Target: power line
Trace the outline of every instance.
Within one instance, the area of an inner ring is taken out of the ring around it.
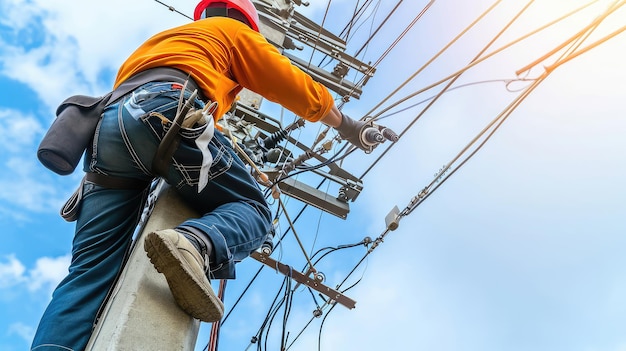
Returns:
[[[450,162],[446,168],[452,170],[445,177],[443,172],[438,175],[428,187],[424,188],[426,190],[415,202],[411,202],[400,215],[403,217],[408,215],[420,204],[427,198],[453,174],[479,151],[510,115],[535,88],[550,74],[552,70],[585,52],[586,52],[624,31],[626,27],[623,27],[618,30],[586,47],[582,49],[578,49],[582,43],[582,39],[578,44],[570,53],[559,60],[552,66],[549,66],[541,77],[533,81],[530,87],[526,88],[523,94],[489,125],[479,136],[486,132],[486,136],[468,156],[461,160],[459,166],[452,168],[452,164],[460,160],[462,154],[469,150],[469,145],[454,159]],[[310,324],[313,319],[307,323],[300,333],[292,340],[288,340],[289,336],[287,332],[287,323],[293,302],[294,290],[289,288],[290,278],[287,276],[283,282],[271,307],[257,335],[259,336],[259,350],[261,346],[261,336],[265,334],[265,346],[267,349],[267,344],[269,332],[274,319],[278,314],[280,306],[284,306],[284,311],[282,327],[281,345],[281,349],[289,348],[302,333]],[[467,67],[450,77],[451,81],[440,93],[429,99],[434,101],[425,109],[427,109],[444,93],[460,87],[451,88],[457,78],[468,69],[475,66],[479,62],[483,62],[486,56],[482,56],[486,50],[495,41],[497,35]],[[261,271],[261,267],[222,322],[222,325],[238,303]],[[332,304],[328,312],[321,323],[320,328],[318,342],[318,350],[321,346],[321,335],[324,323],[329,314],[336,305]],[[343,285],[349,277],[371,252],[371,249],[363,257],[340,285]],[[389,18],[395,9],[395,8],[371,36],[361,49],[367,46],[372,38]],[[327,255],[339,249],[332,249],[322,255],[316,262],[311,264],[310,259],[308,264],[312,265],[318,262]],[[402,135],[423,115],[423,111],[415,119],[401,134]],[[382,157],[384,152],[366,171],[361,178],[363,178],[369,171]],[[382,55],[377,64],[388,54],[389,50]],[[283,298],[279,300],[278,298],[284,286]],[[471,145],[479,140],[478,137],[472,141]],[[328,6],[324,17],[325,19],[328,12]],[[302,212],[300,212],[296,218],[295,223]],[[355,24],[352,20],[350,28]],[[413,24],[406,28],[408,31]],[[351,29],[349,29],[346,35],[348,36]],[[164,5],[161,1],[154,0]],[[400,38],[400,36],[394,44],[395,45]],[[494,53],[487,55],[488,58]],[[385,100],[374,109],[379,107]],[[624,4],[623,0],[619,6]],[[378,119],[385,117],[380,117],[380,113]],[[338,160],[333,158],[334,162]],[[309,168],[303,171],[313,169]],[[386,235],[387,231],[382,234]],[[288,341],[292,342],[288,345]],[[330,0],[328,4],[330,7]],[[405,31],[402,36],[406,34]],[[390,149],[388,148],[385,153]]]
[[[160,4],[166,7],[171,11],[183,16],[193,21],[193,18],[175,9],[173,6],[169,5],[166,4],[159,0],[153,0]]]
[[[461,74],[492,57],[528,38],[585,9],[599,0],[594,0],[556,19],[545,24],[530,32],[483,56],[479,59],[472,61],[470,64],[440,80],[431,84],[400,99],[374,114],[371,116],[376,120],[384,113],[396,106]],[[395,94],[411,80],[420,73],[455,42],[459,39],[461,35],[467,31],[476,24],[476,20],[451,41],[432,58],[415,72],[410,78],[406,80],[397,88],[373,108],[367,115],[371,114],[386,101]],[[389,145],[374,161],[362,175],[363,178],[397,143]],[[412,122],[399,133],[400,140],[415,123],[426,111],[422,111]],[[485,16],[500,1],[498,1],[481,15],[481,17]]]
[[[534,80],[529,87],[524,90],[520,96],[516,99],[501,113],[490,123],[451,161],[439,172],[430,184],[421,190],[417,196],[413,197],[405,209],[398,214],[398,220],[409,215],[415,209],[448,179],[477,153],[495,133],[512,113],[530,94],[537,86],[541,83],[558,67],[585,52],[626,30],[626,25],[613,32],[584,49],[580,53],[575,51],[561,57],[551,66],[546,69],[541,76]],[[613,6],[605,13],[596,20],[579,32],[579,36],[583,40],[598,26],[599,22],[615,11],[619,7],[626,3],[626,1],[621,1],[621,3],[616,2],[619,6]],[[362,262],[367,258],[380,243],[382,243],[384,238],[392,229],[386,228],[362,258],[348,275],[337,287],[341,287]],[[484,139],[470,152],[468,156],[461,160],[460,164],[445,175],[446,171],[451,169],[452,165],[460,159],[462,155],[469,151],[470,147],[478,142],[482,138]],[[508,28],[517,17],[531,5],[531,0],[498,35],[502,34],[504,29]],[[495,41],[496,37],[481,51],[477,58]],[[571,47],[575,48],[581,44],[571,39]]]

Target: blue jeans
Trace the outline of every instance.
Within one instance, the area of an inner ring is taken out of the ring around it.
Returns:
[[[99,310],[123,265],[145,200],[146,190],[127,190],[111,189],[85,182],[79,216],[77,220],[69,273],[54,291],[51,302],[44,313],[33,341],[32,350],[83,350],[89,338]],[[241,261],[264,242],[271,224],[271,213],[257,184],[222,133],[216,130],[208,146],[213,158],[209,173],[209,183],[198,193],[198,181],[203,153],[195,146],[194,139],[202,132],[202,128],[184,130],[182,139],[166,178],[191,207],[204,216],[186,221],[180,225],[195,228],[207,234],[213,245],[210,277],[220,279],[235,279],[235,262]],[[84,170],[114,176],[150,180],[155,177],[151,171],[152,159],[160,141],[170,124],[160,116],[171,120],[175,114],[181,90],[170,83],[152,82],[143,86],[106,108],[94,138],[92,149],[86,154]],[[196,107],[202,107],[204,102],[197,100]]]

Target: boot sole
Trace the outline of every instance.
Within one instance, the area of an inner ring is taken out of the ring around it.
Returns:
[[[154,265],[158,272],[164,274],[173,296],[178,305],[187,313],[193,317],[205,322],[215,322],[220,320],[223,315],[223,304],[215,294],[206,277],[198,277],[189,270],[179,250],[170,240],[166,240],[156,233],[153,232],[148,234],[145,240],[144,248],[152,264]]]

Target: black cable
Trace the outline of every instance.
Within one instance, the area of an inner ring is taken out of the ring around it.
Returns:
[[[314,265],[318,263],[325,257],[330,254],[335,252],[338,251],[355,247],[360,246],[364,244],[366,244],[368,238],[363,240],[362,240],[357,243],[342,245],[335,247],[329,247],[323,248],[319,250],[313,255],[311,256],[311,260],[319,253],[326,251],[326,252],[314,261]],[[302,271],[306,271],[308,268],[308,263],[307,263],[302,270]]]
[[[343,245],[335,247],[329,247],[323,248],[317,251],[312,257],[324,251],[330,251],[321,256],[315,263],[317,263],[328,254],[334,252],[338,250],[360,246],[371,241],[366,238],[358,243]],[[305,325],[291,342],[287,348],[287,350],[292,346],[310,325],[314,319],[318,317],[314,315]],[[313,293],[309,287],[309,290],[311,294],[318,309],[321,311],[321,309],[315,298]],[[348,288],[342,291],[342,293],[350,289],[358,284],[361,280],[360,278],[358,281]],[[319,295],[326,304],[328,301],[321,293]],[[303,271],[307,268],[305,267]],[[331,311],[329,310],[327,314]]]
[[[397,9],[402,2],[404,0],[399,0],[396,4],[394,8],[389,12],[385,18],[374,31],[365,42],[361,47],[354,55],[354,57],[356,57],[368,46],[370,42],[378,33],[381,29],[386,23]]]
[[[426,12],[434,3],[437,0],[430,0],[412,21],[409,25],[407,25],[400,35],[394,40],[384,52],[371,66],[370,70],[364,73],[360,80],[354,84],[355,88],[363,85],[367,78],[374,72],[376,68],[387,56],[396,46],[409,32],[414,26],[417,22]],[[347,100],[343,100],[338,106],[339,109],[341,109]],[[345,95],[350,96],[351,92]]]
[[[261,265],[260,267],[249,283],[244,289],[243,291],[232,306],[220,323],[222,327],[232,312],[241,300],[245,294],[251,286],[252,282],[256,279],[261,272],[265,266]]]
[[[479,53],[474,60],[478,58],[486,51],[489,46],[495,42],[500,35],[502,35],[507,28],[530,6],[531,0],[525,7],[520,10],[516,16],[510,21]],[[346,277],[338,286],[339,287],[344,284],[347,280],[365,260],[369,255],[373,251],[369,249],[366,253],[353,268],[350,272]],[[436,95],[436,96],[426,108],[425,110],[429,108],[456,80],[461,75],[459,74],[451,80],[441,92]],[[410,125],[416,122],[423,114],[422,111],[413,121]],[[363,178],[367,173],[375,165],[373,164],[368,169],[361,178]],[[388,148],[383,154],[390,149]],[[534,82],[536,85],[537,81]]]
[[[157,0],[154,0],[158,3],[166,7],[171,11],[179,14],[193,21],[193,18],[177,10],[172,6],[166,4],[161,1]]]
[[[286,276],[281,287],[281,292],[283,289],[283,285],[285,291],[284,295],[272,308],[271,312],[266,319],[269,321],[265,330],[265,346],[267,350],[268,337],[271,330],[272,325],[280,310],[283,305],[285,306],[285,310],[283,318],[283,324],[285,323],[289,315],[291,306],[291,292],[290,288],[291,282],[291,277]],[[282,345],[285,337],[285,330],[283,327],[283,338],[280,340]]]
[[[534,0],[530,0],[497,34],[494,38],[492,38],[488,44],[481,50],[479,52],[471,62],[478,60],[491,45],[512,25],[531,4]],[[447,90],[453,85],[463,72],[453,77],[450,81],[432,100],[425,108],[422,112],[417,115],[413,120],[403,131],[399,136],[401,137],[406,131],[420,119],[423,115],[443,94]],[[396,143],[393,143],[386,149],[383,152],[371,166],[365,171],[361,177],[361,180],[375,165]],[[498,0],[496,4],[499,2]]]
[[[528,78],[518,78],[516,79],[499,79],[487,80],[472,82],[456,86],[451,88],[444,91],[444,94],[453,91],[457,89],[463,88],[474,85],[490,83],[498,83],[502,82],[506,83],[506,90],[510,92],[516,92],[522,89],[517,90],[509,89],[508,87],[511,83],[518,82],[524,82],[533,81],[536,79]],[[391,113],[377,117],[373,120],[378,121],[390,117],[399,113],[404,112],[426,102],[427,102],[439,96],[436,94],[425,99],[401,109]]]
[[[347,157],[351,153],[355,150],[351,150],[340,157],[340,152],[336,153],[325,161],[319,164],[310,166],[306,166],[303,168],[299,168],[298,167],[299,171],[290,173],[280,178],[273,181],[264,191],[264,196],[267,200],[271,193],[271,189],[279,183],[287,179],[298,175],[302,173],[318,169],[340,161]]]
[[[333,304],[325,315],[320,324],[319,332],[318,337],[318,351],[322,350],[321,349],[321,340],[323,327],[325,322],[331,311],[335,308],[336,304]]]
[[[347,30],[345,32],[345,38],[346,42],[350,35],[350,32],[354,26],[357,16],[358,8],[360,0],[357,0],[355,4],[355,8],[351,17],[350,15],[350,21],[349,19],[348,25],[346,25]],[[366,0],[368,1],[370,0]]]
[[[439,181],[433,189],[425,195],[424,200],[427,198],[437,189],[462,166],[478,152],[500,127],[506,119],[508,115],[503,118],[496,124],[494,128],[487,136],[478,146],[476,149],[471,152],[469,156],[462,160],[459,166],[453,169],[447,176],[443,177],[441,181]],[[288,294],[287,291],[291,290],[286,288],[285,296],[284,300],[290,300],[281,302],[281,306],[285,302],[285,315],[283,319],[283,332],[286,325],[286,320],[288,317],[287,308],[289,305],[289,312],[290,310],[293,297],[293,293]],[[324,166],[326,164],[322,164],[315,166],[311,166],[307,169],[302,169],[301,171],[291,175],[292,176],[296,175],[307,170],[313,170]],[[263,266],[261,268],[253,278],[248,286],[237,301],[236,305],[243,296],[247,291],[251,284],[256,278],[259,274]],[[324,318],[320,327],[320,334],[319,339],[318,350],[321,346],[321,335],[323,326],[325,321],[328,314]],[[316,262],[318,262],[322,259],[327,255],[331,253],[336,251],[338,249],[333,249],[328,252],[324,253]],[[342,157],[334,161],[343,160],[347,155],[347,154]],[[426,101],[428,100],[425,100],[408,108],[411,108]],[[553,67],[554,68],[558,67],[561,63],[568,61],[566,60],[563,61]],[[347,289],[351,288],[360,282],[360,278],[359,281]],[[225,321],[232,311],[232,308],[231,310],[224,320]],[[453,88],[447,90],[447,91],[459,88],[458,86]],[[402,111],[398,111],[391,114],[396,114]],[[164,5],[161,1],[154,0]],[[389,115],[380,118],[385,118],[391,116]],[[332,305],[331,310],[333,309],[335,305]],[[271,320],[268,325],[271,327]],[[286,338],[283,338],[283,341],[286,342]],[[434,98],[432,96],[429,100]],[[171,11],[174,8],[170,8]],[[318,252],[322,252],[319,249]],[[343,284],[346,280],[341,283]],[[233,306],[233,310],[234,308],[236,306]],[[401,110],[403,111],[407,109]],[[276,302],[276,298],[274,302]],[[572,57],[568,58],[571,59]],[[269,334],[269,327],[268,332]],[[267,343],[267,336],[266,341]],[[280,295],[280,289],[279,292]],[[306,204],[305,207],[306,209]],[[291,279],[286,279],[289,280]],[[282,285],[281,288],[282,290]],[[267,317],[266,320],[267,322]]]
[[[348,22],[339,34],[338,37],[343,38],[347,41],[348,35],[349,37],[349,32],[354,25],[354,23],[358,21],[365,11],[369,6],[372,0],[366,0],[361,6],[351,17]],[[358,5],[358,0],[357,2],[357,7]]]
[[[408,215],[413,210],[422,203],[449,178],[454,174],[474,156],[477,154],[477,153],[495,133],[500,128],[504,122],[519,105],[552,71],[548,68],[541,78],[535,80],[531,86],[527,88],[520,98],[517,99],[509,108],[507,113],[499,116],[491,123],[493,127],[487,135],[470,154],[461,161],[460,164],[444,177],[437,181],[433,188],[424,194],[414,206],[409,211],[405,211],[404,216]],[[369,250],[362,258],[344,280],[338,285],[341,286],[356,269],[366,258],[373,251]],[[565,57],[555,64],[554,65],[554,69],[564,62],[569,61],[569,57]],[[591,30],[595,29],[596,25],[595,24],[587,27]],[[584,35],[583,30],[579,34]],[[626,26],[622,28],[626,31]],[[571,45],[579,45],[575,43]],[[441,177],[440,175],[437,179]]]
[[[266,318],[259,330],[257,334],[254,336],[259,344],[256,347],[260,350],[259,346],[261,343],[262,330],[263,330],[267,322],[269,317],[267,315]],[[298,221],[306,209],[310,205],[304,204],[303,206],[295,217],[293,221],[295,223]],[[279,239],[279,242],[283,240],[287,234],[291,231],[291,227],[288,227],[283,233]],[[257,278],[259,273],[258,271],[248,284],[247,290]],[[321,187],[326,180],[326,178],[319,183],[317,188]],[[239,297],[236,301],[240,301],[243,297],[245,290]],[[272,304],[273,305],[278,297],[279,291]],[[234,306],[229,313],[233,312]],[[260,271],[263,267],[258,270]]]
[[[270,306],[268,313],[259,330],[257,334],[258,339],[258,343],[257,347],[259,351],[261,351],[261,343],[263,336],[264,330],[266,335],[265,342],[265,346],[267,350],[267,336],[271,327],[272,322],[275,315],[282,302],[277,305],[276,304],[282,290],[285,285],[285,280],[284,279],[273,301]]]
[[[531,87],[529,87],[515,103],[511,105],[507,113],[497,117],[491,124],[495,126],[479,145],[464,159],[460,163],[457,167],[453,169],[451,173],[441,179],[436,186],[422,197],[419,202],[414,205],[411,211],[424,201],[428,197],[479,151],[500,127],[513,111],[534,89],[541,82],[555,69],[581,54],[578,52],[573,52],[568,55],[561,57],[556,63],[546,69],[544,74],[540,80],[536,80]],[[577,35],[568,40],[573,47],[579,47],[581,44],[574,41],[578,38],[588,37],[588,31],[595,30],[601,21],[626,3],[624,1],[615,8],[615,4],[606,11],[603,15],[599,17],[583,30],[579,31]],[[588,48],[593,48],[614,36],[618,32],[613,32],[608,36],[601,39],[581,51],[586,52]],[[626,26],[621,28],[620,32],[626,30]]]
[[[292,278],[292,269],[293,268],[289,267],[289,274],[285,278],[286,282],[284,301],[285,301],[284,305],[285,305],[284,309],[282,329],[281,350],[285,350],[285,346],[289,334],[287,331],[287,322],[291,311],[293,295],[293,292],[291,288]]]

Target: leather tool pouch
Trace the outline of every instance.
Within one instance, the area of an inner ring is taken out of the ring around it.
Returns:
[[[61,175],[68,175],[74,171],[87,146],[92,139],[105,106],[111,97],[111,93],[100,97],[93,97],[81,95],[71,96],[61,103],[56,112],[57,117],[47,132],[40,144],[37,153],[37,157],[44,166]]]
[[[79,210],[79,205],[82,199],[83,193],[83,186],[86,178],[83,178],[77,189],[66,202],[61,209],[60,212],[61,217],[68,222],[73,222],[78,218]]]

